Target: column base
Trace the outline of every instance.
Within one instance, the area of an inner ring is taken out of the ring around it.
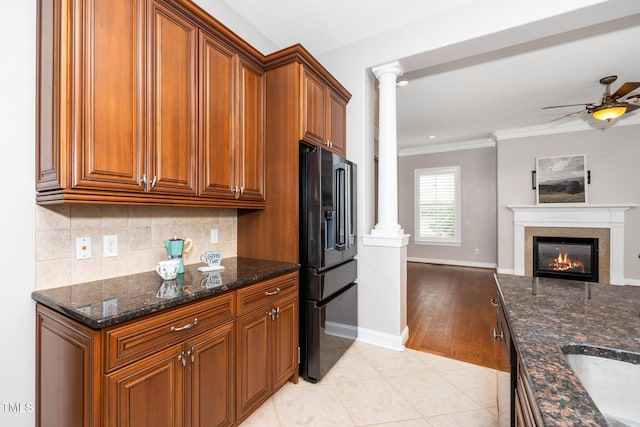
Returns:
[[[377,230],[373,230],[371,235],[362,236],[362,244],[366,246],[398,247],[405,247],[408,245],[410,236],[409,234],[401,234],[397,235],[385,234],[377,234],[372,233]],[[401,232],[404,230],[400,230]]]
[[[371,230],[371,235],[378,237],[390,237],[392,238],[405,236],[404,231],[399,224],[392,224],[394,223],[381,224],[381,223],[376,225],[374,229]]]

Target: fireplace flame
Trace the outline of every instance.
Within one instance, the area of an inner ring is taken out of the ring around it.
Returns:
[[[582,273],[586,273],[584,263],[581,261],[572,261],[567,252],[563,254],[559,253],[557,257],[553,261],[552,266],[554,271],[565,271],[575,269],[579,269]]]

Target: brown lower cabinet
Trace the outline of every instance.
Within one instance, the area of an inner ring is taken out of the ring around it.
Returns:
[[[515,389],[515,400],[514,404],[515,408],[515,425],[518,427],[535,427],[544,425],[538,410],[521,361],[518,357],[517,374],[517,381]]]
[[[297,307],[297,296],[279,299],[274,305],[266,305],[261,309],[238,318],[237,325],[238,375],[237,414],[239,423],[248,416],[290,378],[292,370],[297,371],[298,362],[297,353],[297,320],[298,316]]]
[[[110,426],[130,427],[233,426],[246,418],[288,380],[298,382],[298,275],[296,271],[233,291],[100,330],[94,330],[40,304],[36,308],[37,315],[36,368],[37,382],[36,425],[41,426]]]
[[[497,322],[493,334],[494,338],[503,341],[504,346],[499,353],[498,357],[499,365],[497,387],[499,426],[524,427],[534,427],[544,425],[528,381],[527,376],[515,343],[512,338],[510,327],[505,314],[503,305],[499,296],[491,300],[497,311]]]

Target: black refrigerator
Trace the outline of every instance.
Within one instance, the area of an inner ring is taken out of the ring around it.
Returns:
[[[356,165],[337,155],[322,148],[301,143],[300,148],[300,259],[301,266],[300,303],[300,374],[304,379],[315,383],[323,377],[357,338],[357,263],[356,208]]]

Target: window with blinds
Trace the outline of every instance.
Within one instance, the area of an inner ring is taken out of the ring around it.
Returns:
[[[459,165],[450,167],[419,169],[415,170],[415,207],[416,211],[415,238],[417,242],[433,243],[460,244],[460,187],[459,183],[460,169]]]

